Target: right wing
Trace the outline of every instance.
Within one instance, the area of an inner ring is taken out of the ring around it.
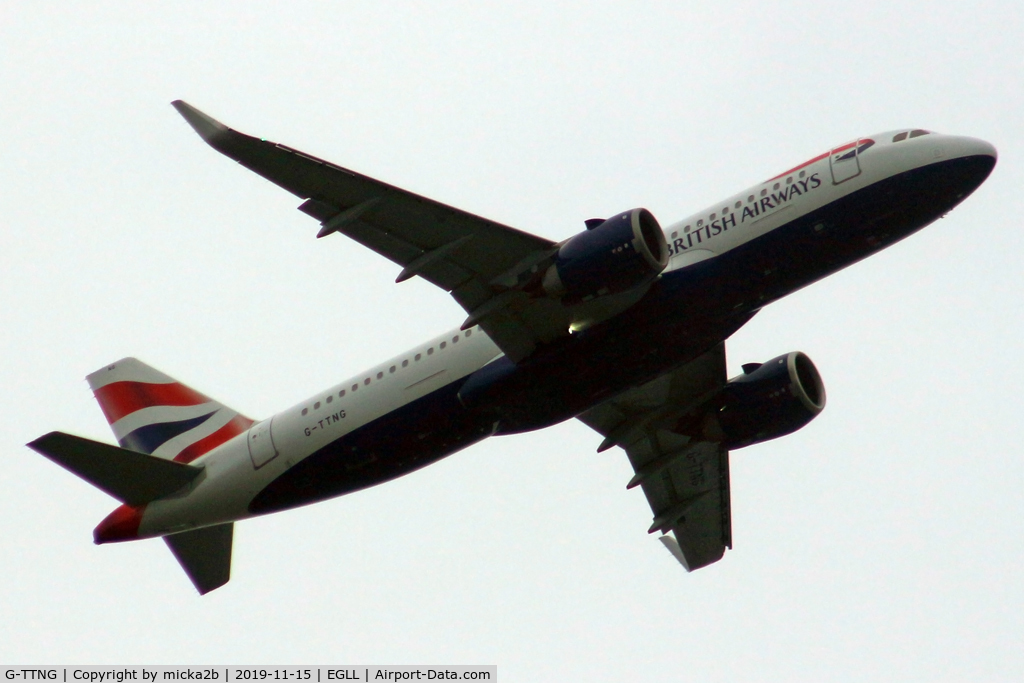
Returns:
[[[655,516],[648,533],[673,531],[675,538],[663,536],[661,540],[689,572],[722,559],[726,548],[731,548],[731,529],[728,451],[705,430],[695,409],[722,389],[727,381],[724,342],[674,371],[616,397],[580,415],[579,419],[606,437],[598,451],[618,445],[625,449],[636,474],[626,487],[641,486]]]
[[[554,254],[556,243],[474,215],[359,174],[280,144],[236,132],[179,99],[172,104],[208,145],[304,200],[299,209],[322,222],[318,238],[339,231],[403,267],[397,282],[418,275],[449,292],[469,315],[462,328],[479,324],[505,353],[516,363],[531,353],[537,345],[567,335],[571,319],[568,309],[547,297],[533,298],[514,287],[537,271],[539,265]]]

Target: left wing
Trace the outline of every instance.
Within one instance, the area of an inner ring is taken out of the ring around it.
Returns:
[[[618,445],[625,449],[635,472],[627,487],[642,486],[655,517],[648,533],[673,531],[675,538],[663,536],[662,541],[689,572],[721,559],[726,548],[731,548],[731,530],[728,451],[718,442],[708,438],[697,409],[723,387],[727,381],[724,342],[710,351],[670,373],[616,397],[580,415],[579,419],[606,437],[598,451]]]
[[[508,227],[378,181],[285,146],[234,131],[179,99],[172,104],[207,144],[305,201],[297,208],[322,222],[318,238],[339,231],[402,266],[397,282],[418,275],[449,292],[469,315],[462,328],[479,324],[511,359],[517,362],[531,353],[537,344],[566,335],[571,317],[558,302],[543,298],[532,298],[513,287],[554,253],[555,242]]]

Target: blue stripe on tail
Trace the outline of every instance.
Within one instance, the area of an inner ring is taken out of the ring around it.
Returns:
[[[185,420],[150,424],[138,428],[119,440],[120,445],[124,448],[147,454],[151,454],[162,445],[173,438],[197,427],[212,417],[219,410],[214,410],[208,414]]]

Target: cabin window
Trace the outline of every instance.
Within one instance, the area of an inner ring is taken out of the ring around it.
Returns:
[[[697,226],[698,228],[702,226],[703,224],[703,219],[699,219],[697,222]]]
[[[894,136],[892,140],[894,143],[902,141],[906,139],[909,133],[905,132],[901,132]]]
[[[429,347],[427,351],[428,356],[429,355],[431,355],[434,353],[434,349],[433,347]]]
[[[303,408],[300,415],[305,416],[308,414],[308,408]]]
[[[341,390],[340,390],[338,395],[340,399],[346,395],[346,391],[347,390],[343,389]]]
[[[379,380],[383,378],[383,372],[378,372],[377,375],[377,379]]]
[[[363,383],[368,386],[369,385],[371,381],[370,378],[366,378]]]
[[[778,190],[780,189],[780,185],[779,183],[775,183],[773,187],[774,190]]]
[[[709,220],[714,220],[717,218],[717,214],[716,213],[712,213],[710,216]]]
[[[929,134],[929,131],[921,129],[916,129],[911,131],[908,138],[914,138],[925,135]]]
[[[755,197],[754,195],[750,195],[747,200],[749,202],[753,202],[755,201]]]
[[[326,397],[326,403],[331,403],[333,400],[333,395],[330,395]]]
[[[404,368],[408,366],[409,362],[407,359],[402,361],[402,367]]]
[[[767,189],[763,189],[760,191],[760,195],[763,197],[767,195]]]
[[[674,239],[678,237],[678,231],[673,231],[671,234],[671,238]]]
[[[447,342],[442,341],[439,346],[440,349],[442,349],[446,348],[447,344]]]
[[[356,392],[358,389],[359,384],[353,384],[351,388],[351,391]]]
[[[391,365],[389,369],[389,373],[393,373],[392,374],[396,372],[396,367],[395,365]]]
[[[465,331],[465,335],[468,339],[469,336],[471,336],[472,330],[473,329],[469,329]]]
[[[799,173],[799,177],[802,178],[806,176],[806,171],[802,170]]]
[[[422,354],[419,354],[419,353],[415,355],[414,360],[417,361],[421,360],[422,356]]]
[[[318,410],[320,408],[321,404],[318,400],[316,403],[315,401],[313,408],[314,410]]]
[[[792,176],[788,177],[787,176],[786,183],[787,185],[792,183],[793,181],[793,180]]]
[[[684,231],[685,233],[689,233],[691,231],[691,227],[692,226],[689,225],[685,226]]]
[[[742,204],[742,201],[736,201],[734,208],[737,209],[741,208]]]
[[[452,342],[453,344],[458,342],[459,340],[459,336],[457,335],[452,338]]]

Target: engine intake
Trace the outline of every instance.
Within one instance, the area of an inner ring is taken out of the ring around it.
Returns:
[[[558,250],[554,262],[543,275],[542,287],[549,296],[558,297],[570,304],[639,287],[654,280],[668,264],[669,251],[662,229],[652,214],[645,209],[637,208],[610,218],[565,242]]]
[[[694,422],[680,426],[679,432],[722,443],[726,448],[734,449],[770,440],[795,432],[807,424],[824,409],[826,401],[825,389],[819,373],[810,358],[802,352],[791,352],[761,364],[744,364],[744,374],[730,380]]]

